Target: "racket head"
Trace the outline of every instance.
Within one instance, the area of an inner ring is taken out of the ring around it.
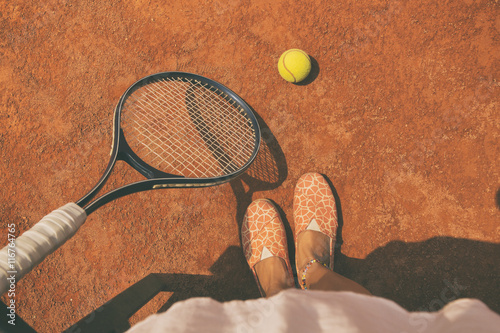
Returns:
[[[258,122],[252,110],[244,100],[228,88],[217,82],[195,74],[182,72],[162,72],[142,78],[129,87],[120,99],[114,112],[113,143],[110,160],[103,175],[94,188],[76,203],[89,214],[110,201],[129,194],[147,190],[163,188],[204,187],[217,185],[230,181],[245,172],[252,163],[260,148],[261,134]],[[109,176],[117,160],[123,160],[147,178],[115,189],[90,202],[101,189]],[[149,149],[147,144],[152,142],[155,149]],[[174,97],[170,96],[171,89],[175,90]],[[150,137],[147,131],[157,133]],[[147,118],[154,113],[154,118]],[[143,117],[149,121],[142,122]]]
[[[251,164],[259,151],[260,141],[260,130],[258,122],[252,110],[244,100],[224,85],[199,75],[182,72],[164,72],[148,76],[134,83],[122,96],[115,109],[114,146],[113,153],[117,159],[124,160],[147,178],[156,180],[155,188],[171,185],[178,187],[209,186],[229,181],[244,172]]]

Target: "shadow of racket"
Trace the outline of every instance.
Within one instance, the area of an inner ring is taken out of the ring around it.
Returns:
[[[257,192],[273,190],[279,187],[287,177],[288,173],[286,160],[283,152],[277,140],[270,129],[262,118],[256,112],[250,105],[250,108],[257,120],[260,129],[261,135],[259,150],[254,160],[247,170],[237,178],[233,179],[230,184],[236,198],[237,205],[235,218],[237,222],[239,237],[241,240],[241,226],[245,212],[247,208],[253,200],[253,194]],[[231,149],[225,148],[230,146],[225,136],[219,136],[212,134],[219,132],[212,127],[218,123],[215,119],[206,119],[201,116],[207,114],[207,112],[201,112],[199,103],[197,103],[197,93],[193,90],[187,93],[186,99],[188,108],[188,112],[197,130],[214,157],[218,162],[221,168],[227,173],[240,168],[238,166],[233,159],[230,153]],[[288,239],[293,239],[293,233],[284,213],[280,207],[276,205],[284,223],[286,232]],[[292,258],[295,253],[293,242],[289,242],[289,253]]]

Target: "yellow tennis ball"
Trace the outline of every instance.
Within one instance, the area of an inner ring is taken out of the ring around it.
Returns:
[[[278,63],[278,69],[280,74],[286,81],[295,83],[300,82],[306,78],[309,74],[311,70],[311,62],[310,58],[307,53],[301,50],[297,49],[291,49],[284,52],[281,56]]]

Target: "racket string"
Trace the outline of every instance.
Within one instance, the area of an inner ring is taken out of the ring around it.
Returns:
[[[197,128],[201,131],[205,132],[206,136],[206,141],[212,140],[216,135],[211,133],[209,132],[211,131],[207,131],[208,127],[204,126],[200,128]],[[219,163],[224,163],[223,168],[229,166],[229,165],[231,161],[223,155],[219,155]],[[149,89],[153,94],[157,94],[157,90],[153,90]],[[187,103],[187,107],[194,107],[192,103]],[[195,167],[195,165],[191,163],[188,163],[192,166]],[[191,133],[188,133],[183,136],[186,136],[192,133],[192,130]],[[229,137],[228,133],[223,133],[228,137]],[[238,168],[234,168],[234,170],[229,170],[232,171],[236,171],[237,169]],[[179,100],[175,102],[179,103]],[[195,118],[193,122],[196,122]],[[178,160],[178,157],[175,159]],[[162,89],[162,87],[159,88]]]
[[[200,82],[167,80],[163,79],[147,85],[132,94],[127,101],[122,111],[123,115],[122,126],[129,144],[139,157],[156,168],[166,172],[179,174],[189,177],[216,177],[236,171],[248,161],[254,150],[255,132],[250,120],[238,104],[212,87],[208,88]]]
[[[173,161],[183,161],[182,156],[180,155],[174,150],[169,151],[163,147],[164,141],[169,143],[172,145],[176,144],[183,139],[180,135],[176,133],[170,134],[171,135],[170,139],[166,140],[164,134],[155,129],[156,134],[154,137],[151,133],[147,128],[151,126],[144,126],[136,121],[136,124],[140,125],[143,131],[138,135],[151,142],[145,142],[138,138],[137,137],[138,141],[142,143],[144,147],[148,148],[146,153],[143,157],[143,159],[147,159],[148,155],[151,153],[156,156],[149,161],[150,164],[156,164],[157,157],[161,161],[165,160],[165,159]],[[189,168],[198,171],[193,163],[187,162]],[[147,109],[145,109],[141,102],[139,107],[147,113]],[[156,107],[146,100],[147,104],[154,109],[156,109]],[[178,172],[180,171],[178,167],[174,167],[174,170]],[[172,140],[172,136],[177,137],[177,140]],[[150,120],[144,123],[151,124],[151,118]],[[169,106],[170,110],[176,104]],[[157,147],[152,147],[151,144],[153,144]],[[158,119],[153,119],[154,122]],[[156,152],[160,150],[161,153]],[[177,126],[172,127],[175,129]],[[133,137],[132,141],[135,139]]]

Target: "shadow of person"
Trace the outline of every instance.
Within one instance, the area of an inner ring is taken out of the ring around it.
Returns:
[[[500,308],[498,277],[500,272],[499,255],[500,245],[491,243],[447,237],[436,237],[423,242],[413,243],[394,241],[372,252],[364,259],[351,258],[339,253],[335,264],[337,272],[361,284],[376,296],[383,297],[394,301],[409,311],[436,311],[457,298],[478,298],[499,314]],[[174,292],[158,312],[164,312],[177,302],[194,297],[209,297],[221,302],[258,298],[260,295],[253,276],[248,267],[240,247],[230,246],[210,268],[211,275],[172,274],[156,273],[148,275],[72,326],[66,332],[92,332],[103,331],[122,332],[130,328],[128,319],[143,306],[161,292]]]
[[[500,275],[500,244],[448,237],[435,237],[423,242],[407,243],[400,241],[393,241],[369,254],[365,259],[355,259],[342,255],[337,258],[336,272],[354,280],[364,286],[375,295],[384,297],[394,301],[410,311],[434,311],[438,310],[451,301],[460,298],[476,298],[481,300],[493,310],[500,314],[500,285],[497,280]]]
[[[92,312],[70,327],[64,332],[123,332],[130,328],[129,318],[158,294],[162,292],[169,292],[173,293],[167,301],[157,312],[164,312],[177,302],[194,297],[209,297],[221,302],[233,300],[242,300],[260,297],[260,295],[252,274],[249,269],[240,247],[232,246],[226,250],[210,268],[211,275],[178,274],[162,273],[151,273],[125,290],[103,305]]]

